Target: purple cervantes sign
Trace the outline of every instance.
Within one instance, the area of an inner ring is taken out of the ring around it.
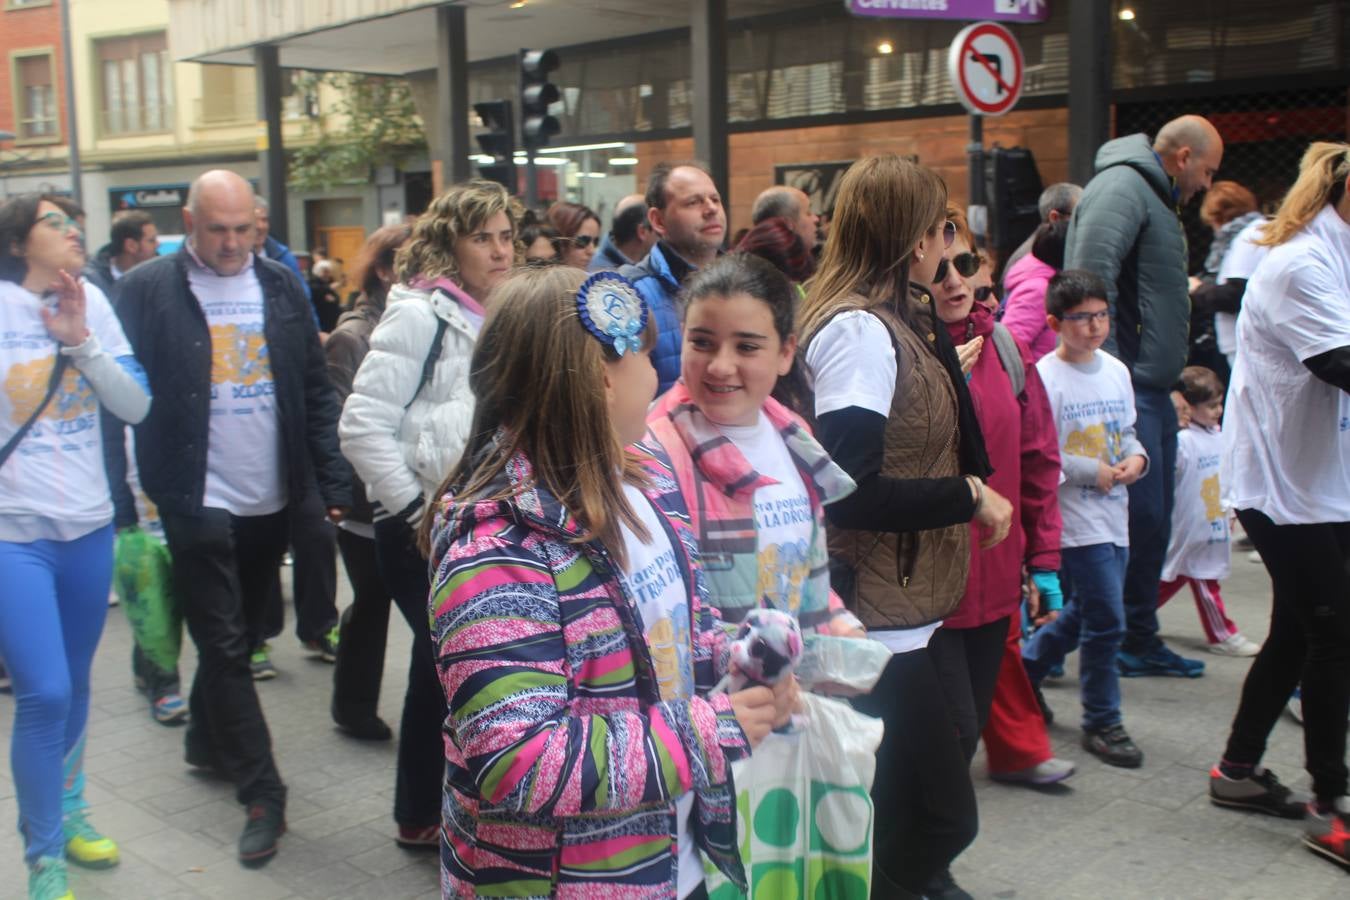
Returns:
[[[845,0],[845,5],[852,14],[859,16],[897,18],[922,18],[956,20],[987,20],[1009,22],[1042,22],[1048,18],[1048,0]]]

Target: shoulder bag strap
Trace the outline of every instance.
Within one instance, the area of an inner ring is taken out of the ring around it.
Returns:
[[[69,358],[62,354],[57,344],[56,359],[51,372],[44,397],[36,408],[0,450],[0,467],[2,467],[51,402],[66,368],[69,363]]]

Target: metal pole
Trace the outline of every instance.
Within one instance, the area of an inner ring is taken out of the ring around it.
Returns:
[[[63,60],[63,69],[68,147],[72,197],[77,205],[83,207],[82,172],[79,145],[79,135],[75,101],[74,72],[70,23],[69,0],[60,0],[60,21]]]
[[[279,50],[275,45],[262,45],[254,49],[257,90],[257,111],[261,132],[259,136],[260,191],[268,200],[270,221],[269,234],[282,243],[288,243],[288,213],[285,163],[281,121],[282,85]]]
[[[1110,137],[1112,75],[1111,4],[1108,0],[1078,0],[1071,7],[1069,25],[1070,49],[1068,103],[1069,129],[1069,180],[1084,186],[1093,176],[1096,151]]]
[[[983,117],[973,113],[969,118],[969,143],[967,147],[968,163],[968,187],[969,225],[976,236],[988,237],[988,223],[984,174]]]
[[[694,97],[692,119],[695,155],[707,165],[714,184],[722,193],[723,206],[727,206],[730,190],[729,175],[727,69],[727,0],[696,0],[691,6],[691,56]]]
[[[441,166],[442,190],[453,184],[465,181],[471,177],[470,160],[468,65],[466,10],[461,6],[444,5],[437,8],[437,116],[441,130],[438,141],[432,141],[432,147],[441,147]]]

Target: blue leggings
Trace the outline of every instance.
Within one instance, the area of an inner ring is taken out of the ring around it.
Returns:
[[[11,763],[20,816],[19,826],[26,845],[25,858],[30,864],[43,856],[63,856],[63,813],[83,808],[83,744],[89,706],[91,665],[107,613],[113,558],[113,527],[109,525],[73,541],[40,540],[29,543],[0,542],[0,656],[11,674],[16,704],[11,751]]]

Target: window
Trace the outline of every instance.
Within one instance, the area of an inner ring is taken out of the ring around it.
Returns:
[[[18,120],[18,136],[20,140],[35,141],[46,141],[58,139],[58,129],[53,58],[49,52],[16,57],[13,62]]]
[[[3,0],[3,5],[6,10],[33,7],[48,6],[52,4],[53,0]]]
[[[172,130],[173,124],[173,70],[167,51],[165,35],[161,33],[97,41],[96,49],[102,86],[102,129],[105,134],[131,134]]]

